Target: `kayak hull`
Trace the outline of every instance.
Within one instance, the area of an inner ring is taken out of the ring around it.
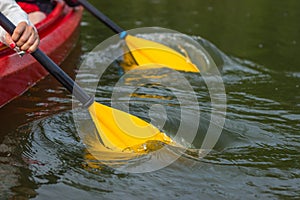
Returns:
[[[40,43],[39,48],[58,64],[60,65],[74,47],[78,39],[80,23],[83,9],[81,7],[71,8],[65,5],[64,1],[57,1],[56,5],[53,11],[49,14],[45,20],[36,25],[40,38]],[[36,83],[47,75],[48,73],[30,54],[25,54],[22,58],[12,50],[2,45],[0,48],[0,108],[14,99],[21,95]]]

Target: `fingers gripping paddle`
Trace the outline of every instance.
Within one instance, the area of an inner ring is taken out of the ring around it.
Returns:
[[[39,49],[30,54],[71,93],[88,109],[99,134],[102,141],[105,146],[113,150],[118,150],[122,151],[126,149],[136,150],[133,148],[145,143],[150,140],[157,140],[166,143],[173,143],[172,139],[167,136],[154,126],[138,118],[125,112],[103,105],[94,101],[94,98],[90,96],[77,84],[60,68],[46,55]],[[8,33],[12,34],[15,28],[15,27],[0,11],[0,24]]]
[[[156,64],[174,69],[175,70],[190,72],[199,72],[199,69],[191,62],[189,58],[185,57],[176,51],[164,45],[148,40],[132,36],[127,34],[125,30],[120,27],[116,24],[87,1],[85,0],[78,0],[78,3],[83,6],[83,7],[116,33],[120,34],[120,38],[125,40],[127,46],[133,58],[137,65],[141,66],[143,65]]]

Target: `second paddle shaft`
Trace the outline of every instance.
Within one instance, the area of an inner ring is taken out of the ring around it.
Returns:
[[[116,24],[110,19],[101,12],[87,1],[85,0],[78,0],[78,1],[80,4],[81,5],[92,14],[98,19],[101,21],[113,30],[116,34],[126,31],[120,27]]]

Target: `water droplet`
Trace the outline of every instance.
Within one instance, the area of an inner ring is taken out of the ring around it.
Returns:
[[[135,24],[139,26],[140,25],[142,25],[142,21],[135,21]]]

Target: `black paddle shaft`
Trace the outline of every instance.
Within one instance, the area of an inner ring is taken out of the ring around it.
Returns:
[[[81,5],[92,14],[98,19],[108,26],[110,28],[117,34],[126,31],[123,29],[102,13],[96,8],[87,1],[85,0],[78,0],[78,3]]]
[[[93,97],[91,97],[77,84],[53,61],[45,54],[39,49],[38,49],[34,52],[30,54],[43,66],[43,67],[61,83],[67,90],[71,93],[86,107],[88,107],[94,102]],[[5,16],[0,12],[0,26],[2,26],[6,31],[12,35],[15,28],[16,28],[14,24]]]

